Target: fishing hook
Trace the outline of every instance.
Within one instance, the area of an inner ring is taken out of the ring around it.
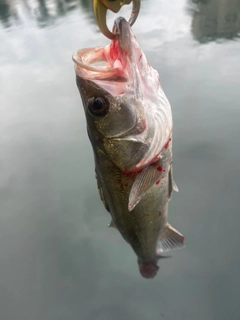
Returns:
[[[131,15],[128,22],[132,26],[135,22],[138,16],[140,10],[140,6],[141,0],[93,0],[93,8],[96,21],[98,26],[100,30],[107,38],[112,39],[113,39],[115,35],[108,28],[106,21],[107,10],[111,10],[112,12],[116,13],[120,10],[123,5],[132,3],[132,10]]]

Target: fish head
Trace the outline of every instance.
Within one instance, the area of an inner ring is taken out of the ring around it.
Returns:
[[[107,47],[99,47],[79,50],[73,56],[77,78],[77,85],[82,99],[85,112],[89,136],[94,150],[100,150],[118,167],[124,171],[139,171],[148,164],[156,160],[171,133],[172,127],[171,109],[168,101],[161,87],[157,71],[150,67],[143,52],[139,46],[128,22],[123,18],[119,18],[115,21],[114,30],[116,36]]]
[[[147,147],[145,143],[131,135],[131,131],[139,134],[144,131],[145,121],[143,115],[140,111],[142,106],[132,97],[124,95],[114,96],[108,91],[107,91],[101,86],[93,81],[77,77],[77,83],[82,99],[87,122],[88,134],[94,149],[99,149],[119,167],[123,170],[130,170],[136,163],[140,162]]]

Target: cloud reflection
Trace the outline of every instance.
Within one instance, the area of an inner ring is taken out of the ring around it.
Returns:
[[[203,43],[219,39],[232,39],[239,36],[240,30],[240,0],[233,0],[229,1],[223,0],[191,0],[191,5],[194,4],[193,11],[192,32],[195,39]]]

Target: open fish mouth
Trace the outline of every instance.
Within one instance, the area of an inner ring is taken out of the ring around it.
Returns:
[[[138,51],[137,58],[142,55],[141,50],[137,45],[133,53],[134,44],[136,41],[129,24],[125,19],[120,17],[121,18],[116,19],[113,30],[116,35],[109,45],[101,47],[82,49],[75,52],[72,57],[75,64],[75,68],[76,74],[85,79],[92,80],[114,81],[125,82],[130,81],[133,75],[131,71],[133,62],[135,59],[136,51]]]
[[[80,67],[93,72],[101,72],[105,73],[118,70],[117,69],[108,65],[107,60],[107,58],[105,54],[105,47],[97,47],[95,48],[87,48],[79,50],[73,54],[73,61]]]
[[[127,80],[123,71],[120,67],[116,67],[111,59],[109,59],[107,50],[109,46],[105,47],[101,47],[82,49],[74,53],[72,58],[75,63],[75,68],[76,74],[83,78],[91,80],[127,81]]]

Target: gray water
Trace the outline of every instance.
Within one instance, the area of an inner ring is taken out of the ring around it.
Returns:
[[[76,49],[108,44],[108,40],[98,32],[92,12],[91,1],[51,0],[20,1],[0,0],[0,320],[156,320],[211,320],[240,319],[240,259],[239,255],[240,235],[240,102],[240,0],[208,0],[203,1],[179,0],[172,1],[160,0],[142,1],[142,9],[133,30],[151,65],[159,71],[162,84],[172,106],[174,122],[174,178],[181,192],[173,194],[169,210],[169,222],[186,236],[186,248],[172,253],[172,259],[161,260],[159,274],[152,280],[146,280],[139,275],[136,256],[117,231],[107,228],[110,219],[99,198],[96,185],[92,151],[86,132],[83,110],[77,89],[71,56]],[[131,8],[125,8],[123,15],[128,16]],[[113,14],[109,18],[110,27],[115,17]]]

